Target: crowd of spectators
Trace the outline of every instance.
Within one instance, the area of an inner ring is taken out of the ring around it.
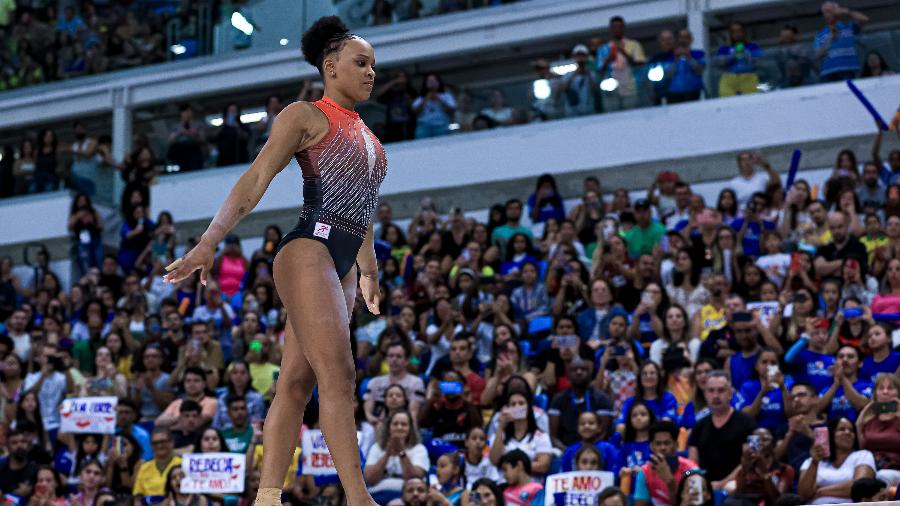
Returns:
[[[186,2],[178,0],[149,0],[54,2],[43,0],[6,0],[0,3],[0,91],[167,61],[166,26],[171,19],[180,19],[185,27],[192,26],[201,4],[214,4],[211,0]],[[185,49],[181,57],[196,55],[199,34],[185,31],[178,34]]]
[[[537,178],[533,193],[492,205],[486,222],[478,222],[457,206],[442,213],[426,198],[407,226],[396,224],[388,201],[378,206],[375,229],[383,298],[380,317],[358,304],[350,319],[358,378],[357,421],[365,478],[380,505],[542,505],[547,477],[567,471],[607,471],[616,485],[600,493],[597,504],[800,504],[893,497],[900,478],[898,395],[900,391],[900,149],[881,159],[881,132],[864,163],[849,149],[838,153],[833,171],[821,189],[800,178],[788,189],[762,153],[738,153],[736,177],[722,184],[717,202],[705,202],[676,171],[661,172],[646,193],[633,200],[626,190],[603,188],[597,177],[585,177],[580,202],[568,209],[552,175]],[[286,318],[272,280],[272,261],[282,230],[267,226],[260,249],[246,252],[237,236],[226,237],[205,287],[196,275],[174,286],[163,282],[164,267],[196,239],[179,235],[176,217],[168,212],[148,216],[147,165],[139,148],[129,166],[129,188],[121,203],[124,220],[119,250],[105,252],[97,234],[102,225],[90,198],[82,192],[73,199],[70,221],[75,278],[65,290],[43,251],[28,278],[21,280],[8,257],[0,261],[0,491],[9,505],[251,504],[259,483],[262,425],[272,397],[276,394]],[[242,494],[206,495],[181,492],[182,455],[221,451],[246,455],[247,484]],[[284,483],[285,503],[342,505],[342,493],[334,475],[310,475],[300,441],[319,424],[315,397],[297,434],[295,457]],[[60,433],[63,398],[117,396],[115,435]],[[190,136],[192,119],[185,114],[182,135]]]

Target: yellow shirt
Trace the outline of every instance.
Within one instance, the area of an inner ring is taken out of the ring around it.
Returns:
[[[155,459],[142,464],[135,478],[133,489],[133,496],[165,496],[165,480],[170,470],[176,466],[180,466],[182,461],[181,457],[175,456],[169,463],[162,472],[159,472]]]
[[[296,479],[298,464],[301,454],[301,448],[297,447],[295,451],[283,483],[283,488],[286,489],[292,487]],[[254,446],[254,456],[253,461],[256,469],[262,470],[263,446],[264,445],[258,444]]]
[[[860,242],[865,246],[868,256],[868,263],[871,265],[874,259],[875,250],[880,247],[888,246],[890,242],[886,236],[882,236],[877,238],[871,238],[866,235],[859,238]]]
[[[280,371],[279,367],[268,362],[262,364],[254,363],[249,363],[249,370],[253,386],[257,391],[261,393],[266,400],[271,400],[271,396],[268,392],[274,382],[273,373]]]
[[[725,316],[725,311],[724,307],[718,310],[713,306],[708,304],[702,307],[700,311],[700,325],[701,323],[700,339],[705,340],[712,331],[720,329],[727,325],[727,319]]]

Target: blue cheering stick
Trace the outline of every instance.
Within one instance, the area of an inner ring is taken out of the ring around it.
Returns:
[[[847,85],[851,91],[867,110],[876,121],[882,131],[888,131],[889,129],[888,125],[871,103],[855,85],[852,80],[846,80]]]
[[[794,149],[788,174],[785,188],[790,189],[793,184],[797,174],[802,153],[799,149]]]

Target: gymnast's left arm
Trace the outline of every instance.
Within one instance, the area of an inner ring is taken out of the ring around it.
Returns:
[[[371,313],[375,314],[379,314],[379,306],[381,297],[378,276],[377,262],[374,247],[374,239],[373,224],[370,223],[365,237],[363,243],[360,248],[356,259],[360,273],[359,287],[367,306]]]

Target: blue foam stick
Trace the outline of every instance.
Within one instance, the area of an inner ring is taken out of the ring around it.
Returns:
[[[789,190],[792,186],[797,174],[802,153],[799,149],[794,149],[789,170],[785,187]]]
[[[855,85],[851,80],[847,80],[847,85],[851,91],[868,111],[870,114],[876,121],[882,131],[888,131],[890,128],[871,103]]]

